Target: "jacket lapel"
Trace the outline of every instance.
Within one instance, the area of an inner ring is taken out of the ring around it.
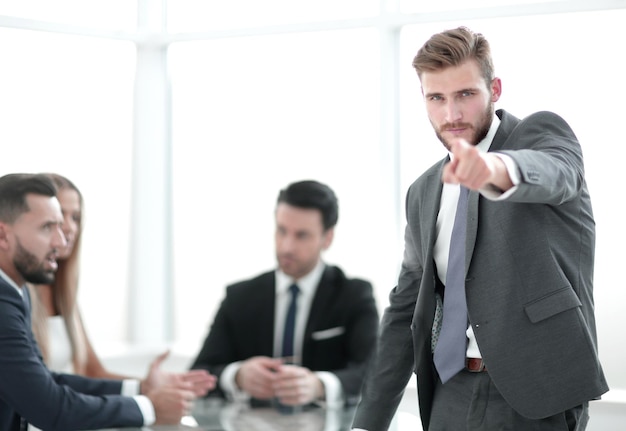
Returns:
[[[271,357],[274,356],[274,321],[276,296],[275,277],[275,272],[270,272],[262,280],[255,292],[259,295],[254,298],[258,304],[267,304],[262,306],[257,307],[258,312],[259,336],[256,342],[260,344],[260,351]]]
[[[330,307],[328,305],[333,299],[337,283],[335,281],[336,274],[331,266],[326,265],[324,271],[317,288],[314,296],[306,325],[303,341],[302,350],[303,362],[308,363],[308,356],[310,351],[312,340],[312,334],[314,329],[326,327],[323,323],[319,323],[327,316],[327,311]]]
[[[468,212],[466,248],[466,273],[469,268],[474,248],[477,235],[478,221],[479,193],[475,191],[470,191],[468,199]],[[498,110],[496,113],[501,121],[500,125],[495,135],[489,151],[496,151],[501,150],[511,132],[519,122],[517,118],[503,110]]]
[[[423,220],[428,220],[429,224],[422,227],[424,242],[423,254],[426,262],[433,262],[433,251],[436,238],[436,227],[437,219],[440,207],[442,189],[443,189],[442,175],[445,164],[449,161],[449,157],[445,157],[440,163],[439,169],[436,170],[434,174],[428,176],[426,185],[422,191],[423,195],[421,201],[423,205]]]
[[[475,244],[477,234],[478,222],[478,213],[479,193],[476,191],[470,191],[468,197],[468,207],[466,235],[466,263],[465,268],[467,274],[471,260]]]

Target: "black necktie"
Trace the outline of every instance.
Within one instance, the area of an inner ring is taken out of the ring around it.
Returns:
[[[289,288],[291,294],[291,298],[286,317],[285,322],[283,335],[282,354],[283,357],[292,357],[294,354],[294,339],[295,323],[297,304],[297,298],[299,290],[298,286],[296,284],[292,284]]]
[[[446,382],[464,368],[467,345],[466,331],[467,327],[467,306],[465,292],[465,256],[466,238],[468,189],[461,186],[451,238],[443,303],[442,327],[434,352],[434,362],[442,382]]]

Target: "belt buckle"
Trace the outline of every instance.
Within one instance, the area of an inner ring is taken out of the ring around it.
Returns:
[[[475,373],[483,372],[485,369],[485,364],[482,358],[466,358],[466,367],[465,367],[467,371]],[[475,365],[478,360],[480,366],[476,367],[475,366]],[[472,366],[470,368],[470,364],[471,362]]]

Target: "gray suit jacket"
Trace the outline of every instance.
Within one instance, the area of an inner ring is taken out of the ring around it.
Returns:
[[[531,418],[547,417],[598,397],[608,389],[597,355],[595,322],[593,307],[593,278],[595,227],[589,195],[585,181],[582,151],[577,139],[565,121],[553,113],[545,112],[536,113],[521,121],[504,111],[497,111],[502,122],[489,150],[508,154],[519,167],[521,182],[514,194],[504,201],[491,201],[474,192],[470,193],[468,221],[466,294],[469,318],[491,378],[509,404],[521,415]],[[433,166],[413,183],[407,194],[406,213],[405,252],[398,284],[390,293],[390,304],[382,319],[377,355],[369,371],[353,426],[371,431],[386,430],[400,401],[411,372],[416,372],[421,420],[425,431],[429,425],[433,392],[437,377],[433,364],[430,342],[435,306],[435,272],[433,252],[442,186],[441,174],[448,157]]]
[[[21,418],[46,431],[63,431],[97,429],[125,426],[143,426],[143,417],[135,400],[131,398],[120,396],[121,381],[93,379],[72,375],[51,373],[43,363],[40,352],[33,336],[30,325],[30,315],[27,303],[12,286],[0,277],[0,431],[19,431]],[[28,301],[28,289],[23,290]]]

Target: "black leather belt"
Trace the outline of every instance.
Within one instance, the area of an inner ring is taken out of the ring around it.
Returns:
[[[483,358],[466,358],[466,362],[465,367],[467,371],[474,372],[486,372],[487,370],[485,364],[482,359]]]

